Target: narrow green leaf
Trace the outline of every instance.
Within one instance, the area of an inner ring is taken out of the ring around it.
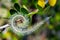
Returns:
[[[20,7],[18,3],[15,3],[14,6],[16,10],[20,12]]]
[[[47,13],[49,11],[50,7],[49,5],[48,7],[46,7],[43,11],[43,13]]]
[[[21,7],[21,12],[24,14],[28,14],[28,11],[26,9],[22,8]]]
[[[16,13],[18,12],[13,9],[11,9],[10,12],[11,15]]]

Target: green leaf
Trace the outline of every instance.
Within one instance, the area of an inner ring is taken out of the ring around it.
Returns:
[[[51,18],[50,20],[50,24],[54,24],[55,22],[54,18]]]
[[[15,3],[14,6],[16,10],[20,12],[20,7],[18,3]]]
[[[41,15],[47,14],[50,9],[50,6],[49,6],[44,9],[43,9],[38,6],[39,12],[37,12]]]
[[[21,7],[21,12],[24,14],[28,14],[28,11],[26,9],[22,8]]]
[[[38,0],[33,0],[33,3],[36,4],[37,4]]]
[[[28,0],[22,0],[22,4],[27,5],[28,4]]]
[[[11,0],[12,3],[18,3],[18,0]]]
[[[54,19],[58,22],[60,22],[60,13],[56,13],[55,18]]]
[[[38,14],[43,15],[42,12],[43,12],[43,8],[42,8],[38,5],[36,5],[36,7],[39,11],[38,10]]]
[[[10,13],[12,16],[13,14],[17,13],[17,11],[13,9],[12,10],[11,8]]]
[[[56,25],[58,26],[55,26],[55,29],[56,31],[60,30],[60,25]]]
[[[48,12],[50,8],[50,6],[46,7],[43,11],[43,14]]]

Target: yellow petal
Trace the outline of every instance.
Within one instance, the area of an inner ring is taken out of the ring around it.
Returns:
[[[38,0],[38,5],[42,7],[43,9],[45,6],[45,1],[43,0]]]
[[[11,36],[11,33],[9,32],[7,32],[2,35],[4,36],[2,37],[7,38]]]
[[[54,6],[55,5],[57,0],[49,0],[49,2],[50,6]]]

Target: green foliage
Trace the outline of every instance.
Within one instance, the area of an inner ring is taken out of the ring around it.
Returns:
[[[15,9],[20,12],[20,7],[18,3],[15,3],[14,6]]]
[[[22,8],[21,7],[21,12],[24,14],[28,14],[28,11],[26,9]]]
[[[17,11],[13,9],[12,10],[11,8],[10,13],[12,16],[13,14],[17,13]]]
[[[19,0],[11,0],[12,3],[18,3]]]
[[[22,4],[27,5],[28,4],[28,0],[22,0]]]

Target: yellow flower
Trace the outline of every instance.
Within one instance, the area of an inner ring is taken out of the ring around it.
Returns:
[[[45,3],[44,0],[38,0],[38,5],[42,7],[43,9],[45,7]]]
[[[55,5],[57,0],[49,0],[49,2],[50,6],[54,6]]]
[[[49,3],[51,5],[49,6],[54,6],[55,5],[57,0],[38,0],[38,5],[42,7],[43,9],[45,6],[45,4]]]

